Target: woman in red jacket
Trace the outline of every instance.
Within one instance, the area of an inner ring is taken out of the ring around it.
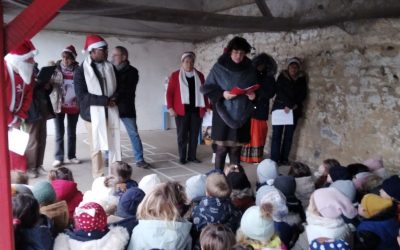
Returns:
[[[202,118],[204,115],[208,106],[208,101],[200,91],[200,87],[204,84],[204,78],[203,74],[194,68],[195,54],[192,52],[185,52],[181,57],[182,67],[171,74],[167,90],[167,107],[171,116],[175,117],[177,132],[177,137],[180,163],[184,164],[188,161],[196,163],[201,163],[196,157],[196,152],[199,132],[202,122]]]

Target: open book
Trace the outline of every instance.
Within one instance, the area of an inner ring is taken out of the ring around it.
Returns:
[[[260,88],[260,85],[258,84],[256,84],[252,86],[245,89],[242,89],[238,87],[235,87],[230,90],[230,94],[239,95],[249,94]]]

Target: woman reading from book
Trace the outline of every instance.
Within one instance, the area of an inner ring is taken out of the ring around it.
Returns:
[[[215,162],[215,168],[223,170],[225,162],[225,156],[229,153],[230,163],[239,165],[240,161],[240,155],[242,146],[250,141],[250,117],[254,107],[253,100],[255,100],[256,96],[254,91],[244,91],[244,93],[240,93],[232,91],[234,89],[250,90],[257,87],[250,88],[256,84],[256,72],[250,60],[246,55],[250,52],[251,46],[244,38],[238,37],[234,37],[228,44],[225,52],[213,66],[202,90],[205,95],[211,100],[214,110],[212,122],[212,133],[211,137],[217,146]]]

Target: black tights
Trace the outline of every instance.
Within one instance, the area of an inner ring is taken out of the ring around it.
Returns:
[[[226,155],[229,154],[230,161],[230,165],[231,164],[239,165],[240,163],[241,146],[233,146],[235,147],[223,146],[217,145],[216,150],[215,164],[215,168],[218,169],[224,170]]]

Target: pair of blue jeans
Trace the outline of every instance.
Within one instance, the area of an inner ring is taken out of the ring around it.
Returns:
[[[67,148],[68,150],[67,155],[68,159],[76,158],[76,129],[79,116],[79,113],[73,114],[57,113],[54,120],[56,136],[55,137],[56,141],[55,146],[56,150],[55,151],[55,159],[64,162],[64,139],[65,129],[64,122],[66,116],[67,118]]]
[[[139,136],[136,122],[136,118],[132,118],[128,117],[130,118],[120,118],[123,123],[125,127],[131,142],[135,157],[135,161],[138,162],[144,161],[143,154],[143,148],[140,136]]]

